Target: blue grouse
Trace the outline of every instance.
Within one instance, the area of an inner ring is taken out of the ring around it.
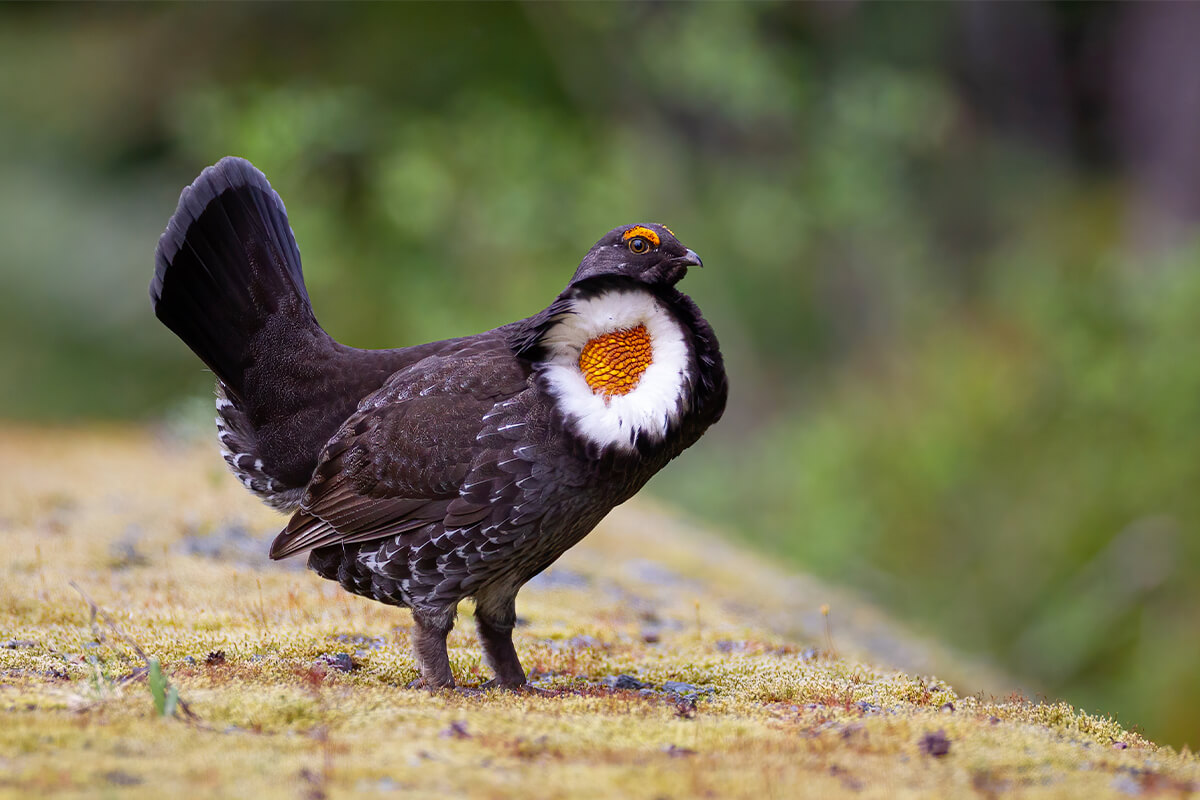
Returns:
[[[426,687],[454,686],[446,645],[460,599],[474,598],[479,638],[496,686],[519,687],[527,680],[512,641],[517,593],[719,419],[726,403],[727,381],[716,337],[693,301],[674,287],[700,259],[661,224],[642,224],[613,228],[587,253],[565,289],[540,313],[481,334],[395,349],[365,350],[343,346],[316,322],[303,279],[300,255],[281,200],[261,172],[246,160],[229,157],[206,169],[185,189],[158,245],[150,295],[155,315],[200,357],[217,377],[217,428],[225,462],[247,489],[292,518],[270,546],[272,559],[307,553],[310,568],[354,593],[413,611],[415,656]]]

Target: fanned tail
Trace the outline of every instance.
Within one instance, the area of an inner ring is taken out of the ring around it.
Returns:
[[[244,158],[227,157],[203,171],[193,184],[183,190],[177,209],[157,244],[155,273],[149,291],[156,316],[177,335],[214,371],[232,401],[243,401],[247,393],[247,370],[272,353],[255,352],[267,332],[276,346],[299,343],[324,336],[313,315],[303,279],[300,256],[283,204],[262,173]]]
[[[207,169],[181,194],[178,206],[159,242],[149,292],[155,315],[202,359],[217,377],[218,432],[227,464],[244,485],[272,506],[284,510],[297,506],[323,447],[364,396],[378,389],[391,373],[454,342],[450,341],[392,350],[362,350],[337,344],[316,322],[304,283],[299,252],[283,203],[262,173],[244,158],[226,157]]]
[[[242,158],[226,157],[207,169],[182,192],[177,209],[158,243],[149,292],[155,315],[200,357],[217,376],[218,433],[226,462],[245,486],[270,504],[284,510],[296,504],[312,470],[320,447],[350,409],[337,399],[338,371],[346,372],[346,351],[322,330],[314,317],[304,283],[300,255],[282,200],[259,170]]]

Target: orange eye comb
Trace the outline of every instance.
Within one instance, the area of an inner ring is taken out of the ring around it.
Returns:
[[[660,237],[654,230],[644,226],[639,225],[631,228],[625,231],[622,236],[623,240],[627,241],[635,237],[640,237],[644,238],[651,243],[654,247],[658,247],[661,243]]]

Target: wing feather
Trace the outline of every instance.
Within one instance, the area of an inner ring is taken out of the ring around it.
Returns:
[[[489,351],[474,343],[470,355],[446,354],[431,356],[392,375],[381,389],[366,398],[325,447],[298,511],[272,543],[271,558],[277,559],[319,547],[366,542],[432,526],[429,536],[482,523],[494,513],[493,503],[507,492],[515,470],[490,463],[513,458],[512,439],[480,434],[495,427],[495,410],[529,388],[529,364],[516,356],[500,338]],[[493,451],[489,437],[509,445],[506,450]]]

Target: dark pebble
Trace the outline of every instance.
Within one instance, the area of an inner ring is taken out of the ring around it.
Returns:
[[[919,750],[924,754],[936,757],[943,757],[949,753],[951,743],[944,731],[939,729],[938,731],[925,734],[919,742]]]
[[[120,570],[149,564],[149,558],[138,548],[140,536],[136,533],[132,534],[127,532],[126,537],[120,540],[110,543],[108,550],[109,560],[109,566],[114,569]]]
[[[706,690],[702,690],[691,684],[679,681],[666,681],[660,686],[663,691],[681,696],[694,695]]]
[[[858,746],[864,745],[869,740],[869,734],[866,727],[863,723],[853,723],[843,728],[840,734],[842,739],[848,743]]]
[[[688,757],[696,755],[696,751],[688,748],[680,747],[672,743],[665,746],[661,750],[671,757],[679,758],[680,757]]]
[[[28,640],[8,640],[0,644],[0,648],[7,649],[18,649],[35,647],[38,643]]]
[[[107,772],[104,776],[109,783],[120,786],[131,786],[143,783],[143,779],[138,776],[118,770]]]
[[[356,669],[357,666],[350,655],[346,653],[340,653],[332,655],[326,655],[318,659],[318,663],[323,664],[333,669],[343,672],[350,672]]]
[[[693,719],[696,713],[696,697],[694,695],[686,697],[681,697],[676,702],[676,716],[685,719]]]
[[[627,674],[621,674],[616,676],[607,676],[601,679],[602,684],[614,690],[638,690],[646,688],[647,684]]]
[[[471,734],[469,733],[465,722],[459,721],[452,721],[448,727],[441,732],[440,737],[445,738],[466,739],[471,738]]]

